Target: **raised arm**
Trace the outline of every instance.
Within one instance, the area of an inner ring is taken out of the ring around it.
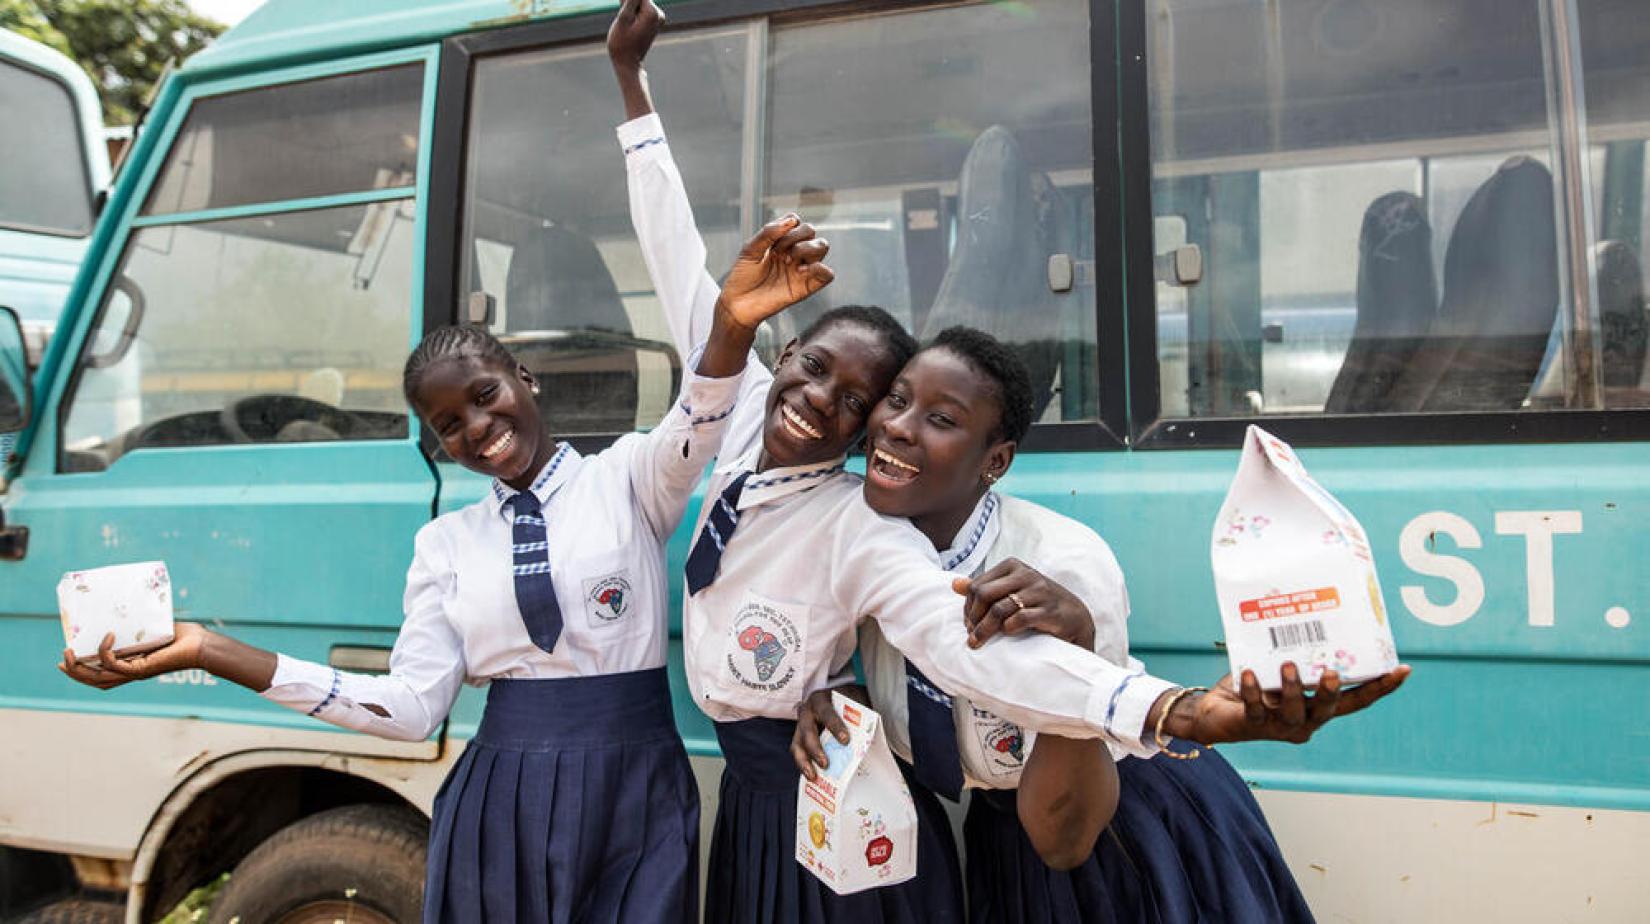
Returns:
[[[391,673],[381,676],[350,673],[261,649],[192,623],[178,623],[173,643],[143,656],[115,659],[107,639],[98,664],[77,664],[68,652],[60,669],[75,680],[104,689],[180,670],[201,669],[257,692],[276,703],[339,726],[391,739],[417,741],[429,737],[446,717],[465,675],[461,643],[446,620],[440,604],[450,575],[445,554],[432,527],[427,526],[418,533],[404,601],[406,617],[391,656]]]
[[[738,400],[761,402],[760,396],[739,396],[757,326],[767,319],[830,283],[833,272],[822,262],[829,249],[825,241],[816,238],[812,228],[791,215],[770,223],[744,245],[715,304],[712,327],[704,347],[692,357],[696,373],[685,378],[681,395],[659,426],[638,439],[644,463],[631,467],[633,489],[656,536],[663,538],[673,531],[706,464],[718,453]]]
[[[719,285],[706,269],[706,248],[696,225],[684,183],[674,161],[661,122],[654,109],[642,63],[665,17],[652,0],[624,0],[608,33],[609,56],[625,103],[627,121],[616,130],[626,161],[631,216],[645,263],[664,311],[677,351],[684,359],[710,335]]]

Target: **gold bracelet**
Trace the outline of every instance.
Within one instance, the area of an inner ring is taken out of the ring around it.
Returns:
[[[1191,760],[1200,756],[1201,750],[1195,747],[1190,751],[1185,753],[1173,751],[1170,746],[1172,742],[1164,738],[1164,726],[1173,709],[1181,699],[1195,693],[1207,693],[1209,688],[1203,687],[1180,688],[1173,693],[1161,712],[1157,721],[1154,736],[1155,742],[1163,754],[1176,760]]]

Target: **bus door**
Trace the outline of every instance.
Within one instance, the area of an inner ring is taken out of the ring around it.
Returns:
[[[177,618],[221,626],[250,643],[351,669],[382,669],[402,618],[401,599],[415,531],[431,517],[438,485],[401,392],[401,366],[421,331],[421,219],[434,53],[417,51],[185,88],[150,150],[143,145],[112,206],[121,209],[109,252],[99,254],[97,284],[44,387],[51,389],[4,502],[7,526],[28,528],[27,548],[17,561],[0,561],[0,622],[8,655],[4,721],[9,733],[32,738],[0,771],[9,783],[117,761],[134,746],[149,756],[131,763],[132,792],[148,792],[208,756],[261,747],[310,747],[362,754],[434,758],[439,742],[405,744],[328,732],[310,720],[194,672],[105,694],[64,681],[44,654],[63,649],[53,589],[66,571],[123,562],[163,560],[172,572]],[[6,815],[55,812],[66,843],[136,845],[155,805],[102,786],[71,812],[59,806],[7,806]]]

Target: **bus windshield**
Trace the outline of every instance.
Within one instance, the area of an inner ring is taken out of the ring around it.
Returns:
[[[0,228],[83,238],[91,230],[93,219],[91,189],[73,97],[68,87],[48,75],[0,58],[0,112],[7,113],[7,130],[0,132]]]

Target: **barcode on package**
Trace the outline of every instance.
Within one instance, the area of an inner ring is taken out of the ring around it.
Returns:
[[[1304,646],[1309,644],[1326,642],[1327,638],[1321,621],[1310,621],[1296,624],[1268,627],[1273,651]]]

